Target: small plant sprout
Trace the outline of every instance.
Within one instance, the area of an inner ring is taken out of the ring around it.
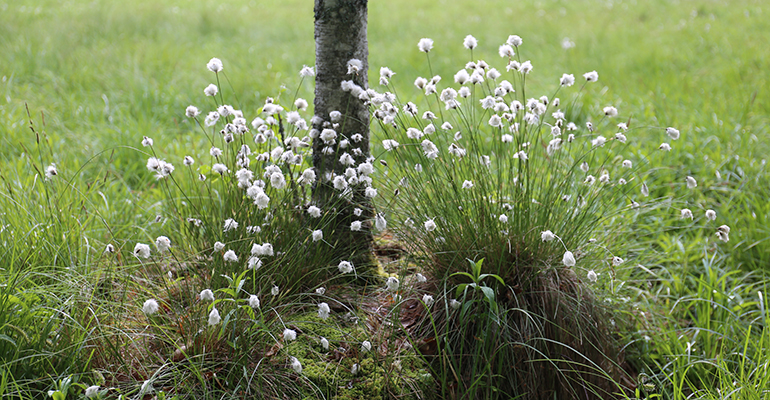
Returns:
[[[296,340],[297,336],[297,335],[296,331],[291,329],[285,328],[283,332],[283,337],[285,341],[292,341]]]
[[[143,305],[142,310],[147,316],[155,314],[159,309],[159,306],[157,301],[154,299],[149,299],[145,301]]]
[[[208,319],[208,325],[211,326],[217,325],[221,320],[221,318],[218,310],[214,307],[209,314]]]

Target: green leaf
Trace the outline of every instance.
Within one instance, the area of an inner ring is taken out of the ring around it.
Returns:
[[[477,276],[476,280],[478,280],[478,277],[481,275],[481,270],[484,259],[485,258],[482,258],[474,264],[473,269],[473,274],[476,278]]]
[[[495,301],[495,294],[493,289],[489,287],[485,286],[480,286],[480,288],[485,296],[491,304],[496,304]]]
[[[460,275],[461,276],[465,276],[472,280],[471,281],[475,282],[476,281],[474,276],[468,273],[464,272],[457,272],[450,275],[452,277]]]
[[[56,390],[58,391],[49,392],[49,396],[52,397],[53,400],[65,400],[66,397],[65,394],[60,391]]]
[[[0,340],[6,341],[6,342],[10,343],[13,347],[17,347],[17,345],[15,341],[9,336],[4,334],[0,334]]]
[[[468,285],[469,284],[461,284],[457,286],[455,297],[458,298],[459,298],[461,294],[465,291]]]
[[[493,274],[484,274],[479,277],[479,282],[487,277],[491,277],[497,280],[504,286],[505,286],[505,284],[502,278],[497,275]]]

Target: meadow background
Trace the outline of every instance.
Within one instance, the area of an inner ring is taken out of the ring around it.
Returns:
[[[105,270],[101,248],[114,242],[127,257],[136,241],[151,241],[164,230],[153,222],[162,209],[163,195],[147,171],[140,143],[143,136],[151,136],[170,158],[186,156],[188,148],[207,149],[183,112],[190,103],[202,107],[202,89],[212,80],[204,65],[213,56],[223,60],[228,83],[220,85],[244,111],[257,109],[266,97],[297,88],[301,66],[314,64],[313,17],[311,1],[0,1],[0,212],[0,296],[0,342],[3,366],[19,360],[21,348],[55,356],[56,363],[19,372],[3,367],[0,393],[28,393],[56,386],[62,377],[88,370],[88,337],[103,333],[97,324],[83,327],[80,313],[100,314],[87,301]],[[430,37],[436,42],[430,58],[434,72],[448,79],[468,57],[460,43],[469,33],[479,39],[478,58],[497,60],[497,48],[512,33],[525,39],[519,53],[534,62],[531,91],[549,93],[562,73],[598,71],[600,88],[586,94],[585,104],[613,105],[631,118],[631,126],[658,127],[675,126],[683,133],[668,163],[698,178],[699,194],[681,200],[694,210],[713,208],[732,229],[730,241],[715,248],[709,244],[710,230],[676,230],[678,216],[634,222],[626,240],[652,276],[639,277],[638,271],[627,271],[628,281],[638,283],[637,309],[671,318],[668,331],[645,332],[643,323],[629,342],[658,334],[641,357],[649,367],[650,393],[672,398],[693,392],[718,399],[730,387],[755,387],[734,392],[741,398],[760,398],[770,388],[765,374],[770,346],[766,301],[757,292],[766,293],[766,276],[770,268],[770,184],[765,158],[770,154],[770,59],[766,36],[770,29],[770,7],[765,1],[450,1],[374,1],[369,4],[369,47],[370,83],[375,87],[378,67],[387,66],[397,73],[392,82],[400,93],[410,93],[414,76],[428,76],[424,55],[415,48],[419,38]],[[67,181],[58,187],[66,194],[51,199],[43,185],[40,166],[54,162]],[[656,194],[662,197],[680,176],[661,169]],[[720,338],[697,343],[698,363],[690,359],[690,342],[708,335]],[[51,146],[37,146],[27,109],[37,132],[46,134]],[[710,313],[680,305],[692,301],[724,312]],[[312,100],[312,85],[303,85],[299,95]],[[716,381],[698,382],[707,372],[716,374]],[[741,353],[741,367],[725,358]]]

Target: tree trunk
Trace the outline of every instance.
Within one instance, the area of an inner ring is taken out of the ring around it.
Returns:
[[[367,31],[367,0],[315,0],[316,83],[314,104],[315,114],[313,128],[320,132],[331,127],[338,134],[334,145],[315,137],[313,144],[313,162],[318,178],[313,194],[314,201],[324,210],[334,210],[336,217],[329,242],[334,245],[335,253],[341,260],[351,260],[357,268],[371,263],[371,248],[372,242],[371,223],[365,223],[360,231],[351,231],[351,221],[371,221],[373,215],[371,203],[364,194],[365,184],[350,185],[352,196],[340,197],[341,191],[335,189],[329,177],[343,175],[347,167],[340,162],[340,157],[346,152],[356,160],[353,169],[369,157],[369,115],[368,106],[349,91],[342,91],[341,81],[351,80],[363,89],[367,89],[368,52]],[[361,68],[356,74],[348,74],[348,61],[352,59],[360,60]],[[335,124],[329,115],[333,110],[341,113],[341,119]],[[363,136],[359,142],[352,139],[355,133]],[[353,211],[359,207],[363,212],[356,217]],[[340,143],[345,140],[350,144],[345,148],[341,148]]]

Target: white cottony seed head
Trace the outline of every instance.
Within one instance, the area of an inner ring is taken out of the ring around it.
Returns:
[[[338,268],[341,273],[345,274],[353,272],[354,268],[352,263],[348,261],[342,261],[338,264]]]
[[[292,368],[296,373],[301,374],[302,372],[302,366],[299,360],[295,357],[291,357],[290,359],[290,363]]]
[[[249,300],[248,298],[248,303],[250,307],[255,308],[255,309],[260,307],[260,301],[257,295],[250,295]]]
[[[216,73],[222,71],[223,69],[223,64],[221,60],[217,58],[212,58],[207,64],[207,68],[211,71]]]
[[[155,299],[149,299],[145,301],[143,305],[142,310],[146,315],[151,315],[155,314],[158,310],[159,309],[159,305]]]
[[[422,52],[428,53],[432,48],[434,43],[432,39],[428,38],[421,38],[418,44],[418,49]]]
[[[705,215],[708,220],[714,221],[716,218],[716,213],[714,210],[710,209],[706,211]]]
[[[215,299],[214,295],[212,290],[208,289],[204,289],[199,295],[200,300],[203,301],[212,301],[212,303]]]
[[[318,305],[318,312],[319,318],[323,319],[324,320],[328,318],[330,314],[330,308],[328,304],[324,302],[323,302]]]
[[[386,286],[389,291],[393,291],[394,292],[398,291],[400,282],[398,278],[394,277],[389,277],[386,282]]]
[[[565,266],[570,267],[574,267],[576,264],[576,260],[572,252],[570,251],[566,251],[563,256],[563,260],[562,261]]]
[[[217,325],[221,320],[220,314],[216,308],[213,308],[209,315],[208,321],[208,325],[211,326]]]
[[[669,127],[665,129],[667,134],[672,140],[677,140],[680,136],[680,131],[672,127]]]

